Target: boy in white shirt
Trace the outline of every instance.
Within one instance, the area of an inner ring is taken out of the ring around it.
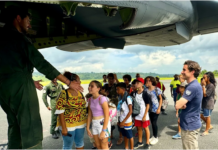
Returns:
[[[140,78],[137,78],[136,81],[136,87],[138,90],[135,94],[134,92],[134,96],[137,102],[140,106],[140,110],[141,110],[139,115],[135,117],[135,126],[137,127],[138,131],[138,135],[139,141],[135,144],[134,149],[136,149],[140,147],[144,146],[142,139],[143,131],[144,128],[146,135],[146,143],[144,149],[148,149],[150,148],[149,144],[150,132],[149,127],[150,123],[149,116],[149,110],[151,98],[148,93],[144,90],[143,85],[144,87],[144,79]]]
[[[120,132],[121,132],[124,137],[125,147],[125,149],[129,149],[129,140],[130,142],[130,149],[133,149],[134,142],[133,138],[132,127],[132,99],[128,94],[126,91],[126,84],[124,83],[118,83],[116,86],[116,90],[118,95],[120,96],[119,100],[120,100],[118,104],[118,112],[120,115],[118,124],[118,128]]]

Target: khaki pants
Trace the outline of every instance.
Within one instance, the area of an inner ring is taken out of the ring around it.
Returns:
[[[182,129],[181,130],[181,135],[183,147],[183,149],[199,149],[198,144],[198,136],[200,129],[200,128],[192,131],[186,130],[188,131],[186,131]]]

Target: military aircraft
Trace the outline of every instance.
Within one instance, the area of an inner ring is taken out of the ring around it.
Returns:
[[[116,1],[109,0],[105,1],[88,0],[84,1],[46,1],[25,0],[21,1],[0,1],[0,13],[4,11],[8,6],[13,5],[27,7],[32,16],[32,28],[28,33],[28,37],[30,37],[35,47],[39,49],[48,47],[57,46],[58,49],[66,51],[75,52],[86,51],[91,50],[112,48],[117,49],[123,49],[124,46],[140,44],[140,45],[159,46],[168,46],[177,45],[188,42],[194,36],[213,33],[218,31],[218,2],[214,1],[142,1],[138,0]],[[0,27],[4,27],[4,16],[0,14]]]

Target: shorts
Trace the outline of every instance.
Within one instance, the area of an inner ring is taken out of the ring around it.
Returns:
[[[92,120],[92,131],[93,135],[100,135],[100,134],[102,131],[104,122],[104,118],[96,120]],[[111,133],[111,126],[110,121],[108,121],[107,129],[106,130],[105,135],[106,139],[108,137],[110,137]]]
[[[201,113],[202,113],[204,117],[210,117],[212,112],[212,109],[207,109],[203,108],[201,111]]]
[[[120,133],[122,133],[123,136],[129,139],[131,139],[133,136],[132,129],[125,130],[127,129],[123,128],[122,128],[118,126],[118,129]]]
[[[146,128],[147,127],[150,125],[150,121],[148,120],[147,120],[144,122],[143,122],[140,120],[135,120],[135,126],[138,127]]]
[[[71,137],[67,136],[62,136],[62,137],[63,139],[63,149],[72,149],[74,143],[75,141],[75,144],[76,148],[80,148],[84,147],[84,140],[85,128],[78,128],[80,129],[76,129],[73,131],[68,131],[68,133],[72,135]],[[62,135],[62,132],[60,129],[60,134]]]

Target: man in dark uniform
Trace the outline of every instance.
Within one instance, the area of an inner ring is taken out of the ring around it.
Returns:
[[[58,132],[55,131],[56,126],[57,122],[57,115],[54,114],[56,110],[56,99],[57,97],[64,88],[62,84],[58,83],[56,77],[55,79],[51,81],[48,85],[44,87],[44,89],[42,97],[44,103],[48,110],[51,110],[51,119],[50,134],[52,134],[52,138],[57,139],[58,139]],[[47,96],[50,97],[50,107],[47,100]]]
[[[7,17],[6,24],[3,29],[0,35],[0,100],[1,106],[7,115],[8,125],[8,149],[32,149],[30,148],[38,149],[42,148],[42,141],[43,137],[42,132],[42,124],[39,112],[39,106],[36,88],[43,89],[38,82],[34,82],[32,78],[33,69],[34,67],[41,73],[45,75],[48,79],[52,80],[55,78],[67,84],[71,89],[75,89],[77,91],[83,91],[83,88],[76,82],[71,82],[65,77],[48,62],[44,58],[42,55],[32,44],[26,37],[25,34],[31,26],[30,23],[30,16],[27,9],[23,8],[15,7],[8,7],[6,15]]]

